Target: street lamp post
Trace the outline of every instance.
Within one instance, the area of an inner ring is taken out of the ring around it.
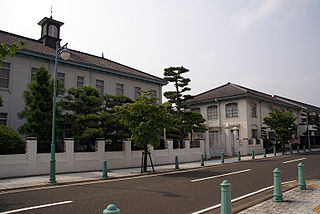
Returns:
[[[67,42],[64,46],[60,47],[59,40],[56,44],[55,66],[54,77],[54,82],[53,101],[52,121],[52,136],[51,147],[50,166],[50,172],[49,183],[56,183],[55,174],[55,120],[56,104],[56,100],[57,74],[58,60],[60,53],[63,60],[68,60],[70,56],[70,52],[67,49]]]

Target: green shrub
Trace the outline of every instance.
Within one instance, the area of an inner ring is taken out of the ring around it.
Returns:
[[[25,144],[19,135],[13,130],[1,124],[0,125],[0,155],[7,154],[18,154],[25,153]]]

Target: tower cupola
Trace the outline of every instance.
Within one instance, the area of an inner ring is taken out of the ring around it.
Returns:
[[[40,25],[42,27],[41,32],[41,37],[39,40],[41,41],[47,46],[54,48],[56,47],[56,42],[61,41],[60,36],[60,27],[65,23],[52,19],[52,17],[49,18],[45,17],[37,24]]]

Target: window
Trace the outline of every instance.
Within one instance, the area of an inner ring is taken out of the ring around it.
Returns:
[[[83,87],[84,83],[84,77],[82,76],[77,76],[77,88],[79,88]]]
[[[238,117],[238,104],[234,102],[232,103],[230,103],[226,104],[226,116],[227,118],[234,117]]]
[[[65,74],[63,73],[58,72],[57,74],[57,78],[60,82],[64,84],[65,82]],[[63,95],[63,93],[61,92],[59,92],[58,95]]]
[[[38,68],[36,68],[32,67],[31,72],[31,81],[32,81],[34,76],[36,75]]]
[[[96,88],[101,92],[99,93],[103,95],[104,93],[104,81],[102,80],[98,80],[97,78],[96,83]]]
[[[193,108],[192,107],[191,112],[196,112],[200,113],[200,108]]]
[[[157,96],[157,91],[155,90],[151,90],[152,96],[155,97]]]
[[[253,139],[257,139],[258,137],[258,131],[259,130],[255,129],[250,130],[252,131],[252,137]]]
[[[54,25],[49,25],[48,34],[50,36],[56,38],[58,37],[58,28]]]
[[[140,99],[141,93],[141,88],[139,87],[135,87],[135,98],[136,100]]]
[[[58,72],[57,75],[57,79],[61,81],[59,82],[65,83],[65,74],[63,73]]]
[[[269,113],[273,112],[273,107],[271,106],[268,107]]]
[[[10,67],[10,63],[8,63],[2,62],[2,64],[0,70],[0,87],[3,88],[9,89]]]
[[[0,124],[1,124],[5,126],[6,126],[7,122],[7,113],[0,113]]]
[[[116,95],[118,96],[123,95],[124,95],[124,85],[119,83],[117,83]]]
[[[207,116],[208,120],[212,119],[216,119],[218,118],[217,109],[217,105],[213,105],[208,107],[207,108]]]
[[[254,103],[250,103],[250,113],[251,117],[255,117],[256,118],[257,117],[256,110],[256,104]]]

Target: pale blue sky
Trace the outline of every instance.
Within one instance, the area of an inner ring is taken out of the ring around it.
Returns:
[[[164,68],[172,66],[183,66],[191,70],[188,76],[191,80],[192,94],[196,94],[216,87],[231,82],[270,94],[275,94],[311,104],[320,106],[320,0],[219,0],[127,0],[81,1],[41,0],[37,1],[11,0],[1,2],[0,29],[6,31],[36,39],[40,38],[40,27],[36,24],[45,16],[50,17],[50,6],[53,5],[53,18],[65,23],[61,29],[62,42],[68,42],[70,48],[101,56],[101,52],[107,58],[152,74],[162,78]],[[171,88],[164,87],[164,91]]]

